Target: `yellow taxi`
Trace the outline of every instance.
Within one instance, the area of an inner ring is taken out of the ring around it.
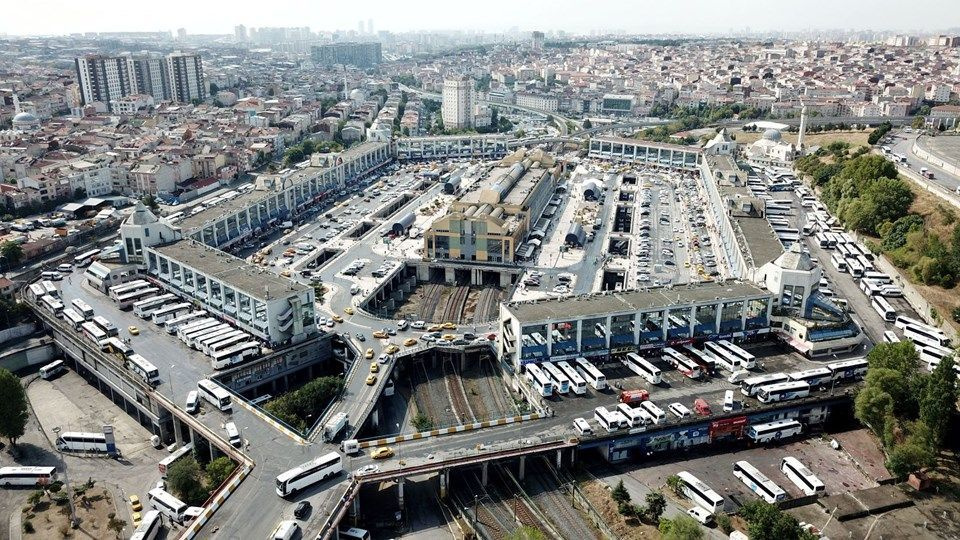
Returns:
[[[136,512],[139,512],[143,510],[142,503],[137,495],[130,495],[129,500],[131,505],[131,509]]]
[[[374,362],[370,364],[370,373],[378,373],[379,371],[379,364],[376,362]]]
[[[283,277],[291,277],[292,274],[291,274],[290,270],[285,270],[280,273],[280,275]]]
[[[435,324],[428,327],[427,331],[430,332],[436,332],[441,330],[444,328],[440,325]]]
[[[331,317],[334,322],[338,323],[342,323],[344,320],[343,318],[338,315],[334,315]]]
[[[382,447],[375,450],[370,454],[373,459],[384,459],[392,457],[394,455],[394,451],[389,447]]]
[[[353,315],[354,313],[354,309],[351,307],[346,307],[343,312],[349,315]]]
[[[389,344],[383,351],[387,354],[394,354],[399,351],[399,347],[398,346],[394,344]]]
[[[134,527],[139,527],[142,521],[142,516],[141,512],[133,512],[132,515],[132,519]]]
[[[453,334],[444,334],[442,337],[443,340],[450,341],[454,341],[456,338],[457,337]]]
[[[372,348],[368,348],[365,352],[365,358],[368,359],[372,359],[374,356],[374,352]]]
[[[135,335],[139,335],[139,330],[137,326],[131,325],[132,326],[128,326],[128,332],[132,335],[137,336]]]
[[[371,386],[375,384],[377,380],[377,376],[374,374],[369,374],[365,381],[366,385]]]
[[[403,345],[409,347],[414,346],[417,344],[417,340],[414,338],[407,338],[403,343]]]
[[[446,322],[441,325],[441,329],[448,330],[455,330],[457,327],[457,325],[451,322]]]
[[[376,331],[374,332],[373,333],[373,337],[377,339],[386,339],[388,338],[388,334],[386,332],[382,331]]]

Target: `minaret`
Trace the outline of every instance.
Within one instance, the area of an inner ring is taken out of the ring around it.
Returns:
[[[797,150],[798,154],[803,154],[803,146],[806,127],[807,119],[807,109],[806,105],[802,105],[800,124],[798,138],[797,146]]]
[[[14,110],[14,115],[19,114],[21,111],[22,113],[19,99],[18,94],[14,93],[12,97],[15,111]]]

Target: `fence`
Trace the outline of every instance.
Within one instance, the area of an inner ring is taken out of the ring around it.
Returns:
[[[604,519],[593,506],[585,495],[575,483],[571,484],[572,490],[572,498],[574,502],[574,506],[580,509],[602,533],[607,540],[613,540],[619,538],[609,527]]]

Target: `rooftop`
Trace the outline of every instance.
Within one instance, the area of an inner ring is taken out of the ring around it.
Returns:
[[[159,253],[202,272],[253,297],[264,301],[287,296],[291,294],[309,291],[310,287],[282,277],[249,264],[243,260],[226,253],[191,240],[182,240],[177,242],[151,248]]]
[[[580,318],[591,316],[604,316],[621,313],[631,313],[669,306],[709,302],[717,299],[749,297],[767,297],[770,293],[751,284],[731,281],[729,282],[703,283],[679,287],[608,293],[598,293],[584,296],[505,303],[505,307],[522,322],[528,323],[563,317]]]

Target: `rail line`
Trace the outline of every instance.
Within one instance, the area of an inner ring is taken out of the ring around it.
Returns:
[[[474,422],[478,420],[467,398],[462,382],[457,372],[456,367],[450,359],[444,359],[442,363],[446,387],[452,403],[454,413],[460,421],[460,423],[466,423],[467,418]]]
[[[493,360],[487,355],[483,355],[481,359],[481,368],[499,411],[504,414],[514,412],[514,408],[512,403],[508,403],[503,393],[503,386],[498,384],[497,371],[493,364]]]
[[[498,481],[512,497],[512,501],[515,514],[519,523],[526,526],[536,528],[545,534],[549,534],[550,528],[549,524],[543,523],[529,506],[522,496],[515,491],[504,469],[503,465],[497,464],[494,468],[494,473]]]
[[[569,533],[571,538],[583,539],[598,538],[599,531],[589,526],[585,520],[572,505],[571,501],[564,497],[559,480],[547,458],[541,457],[532,461],[531,474],[527,474],[527,481],[530,486],[526,491],[531,498],[549,518],[557,529]]]

